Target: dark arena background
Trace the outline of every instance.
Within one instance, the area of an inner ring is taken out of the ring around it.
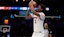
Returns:
[[[28,9],[28,3],[31,1],[29,0],[0,0],[0,37],[31,37],[33,32],[33,19],[32,18],[28,19],[25,18],[25,14]],[[63,0],[33,0],[37,2],[37,4],[44,4],[45,6],[45,13],[44,11],[45,14],[48,18],[45,19],[45,23],[48,23],[50,31],[52,31],[52,37],[64,37],[64,4]],[[36,6],[35,11],[37,8]],[[18,16],[19,15],[21,16]],[[6,30],[7,30],[7,31],[6,32]]]

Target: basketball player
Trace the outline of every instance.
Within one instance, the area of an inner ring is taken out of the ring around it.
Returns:
[[[48,27],[48,23],[45,23],[44,26],[44,31],[45,37],[52,37],[52,31],[50,31],[50,29]]]
[[[43,6],[42,4],[38,5],[38,10],[36,11],[35,12],[34,7],[32,3],[31,6],[28,8],[30,8],[26,13],[26,18],[33,18],[33,32],[32,37],[44,37],[44,28],[42,24],[43,24],[45,19],[45,15],[42,11],[44,7]],[[30,9],[32,13],[30,15],[29,13]]]

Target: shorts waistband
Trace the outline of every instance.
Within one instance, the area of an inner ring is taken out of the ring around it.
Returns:
[[[35,31],[33,32],[40,33],[45,33],[40,31]]]

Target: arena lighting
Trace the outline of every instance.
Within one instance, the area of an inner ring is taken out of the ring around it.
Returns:
[[[0,10],[28,10],[30,8],[28,7],[10,7],[0,6]],[[34,10],[37,10],[37,8],[34,8]]]
[[[0,6],[0,10],[5,8],[4,7],[4,6]]]
[[[25,0],[22,1],[24,2]]]
[[[28,10],[28,7],[20,7],[20,10]]]
[[[46,11],[49,11],[49,7],[46,7]]]
[[[15,1],[18,2],[18,0]]]

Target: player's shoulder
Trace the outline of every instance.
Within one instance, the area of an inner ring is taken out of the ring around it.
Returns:
[[[38,13],[41,14],[45,16],[46,15],[42,12]]]

